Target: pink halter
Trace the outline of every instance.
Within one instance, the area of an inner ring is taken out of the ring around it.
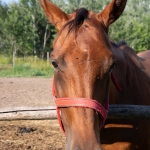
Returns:
[[[95,100],[87,98],[57,98],[55,93],[54,86],[54,82],[52,85],[52,95],[54,96],[55,100],[57,114],[58,120],[60,127],[65,135],[65,132],[62,122],[60,115],[60,108],[73,107],[82,107],[94,109],[95,111],[99,113],[102,118],[103,126],[105,122],[105,120],[106,120],[109,107],[109,95],[106,103],[106,106],[104,107],[99,103]],[[111,77],[112,81],[114,84],[117,90],[120,91],[122,90],[117,81],[113,73],[111,71]]]

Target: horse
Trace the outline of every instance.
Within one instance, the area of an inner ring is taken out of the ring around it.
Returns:
[[[148,59],[150,58],[150,52],[144,52],[138,55],[125,43],[120,45],[109,40],[108,34],[109,26],[118,19],[124,10],[127,0],[113,0],[99,13],[94,13],[93,11],[82,8],[75,10],[72,14],[67,14],[54,4],[46,0],[40,0],[40,3],[48,19],[57,29],[57,36],[53,43],[53,50],[50,55],[51,62],[54,68],[54,76],[52,89],[55,100],[59,123],[66,137],[66,150],[150,150],[150,121],[139,119],[107,119],[107,113],[109,110],[109,104],[119,104],[150,105],[150,63]]]
[[[146,67],[144,68],[149,68],[150,62],[149,55],[150,57],[150,50],[146,50],[148,51],[145,51],[138,53],[138,56],[141,57],[141,62],[143,65],[144,66]],[[150,77],[150,73],[147,69],[146,74],[147,72],[149,77]]]

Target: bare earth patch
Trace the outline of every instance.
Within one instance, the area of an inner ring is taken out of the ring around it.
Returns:
[[[29,150],[27,149],[36,150],[64,150],[65,148],[65,137],[60,130],[58,125],[57,120],[19,120],[15,121],[0,121],[0,150]],[[0,108],[1,110],[5,110],[16,107],[36,107],[53,106],[54,102],[51,93],[51,85],[52,79],[48,78],[0,78]]]
[[[36,120],[32,121],[1,121],[0,124],[0,150],[25,150],[29,149],[34,150],[64,150],[65,148],[65,137],[61,132],[58,125],[57,120],[34,121]]]
[[[1,103],[0,104],[0,108],[13,107],[27,106],[31,107],[40,106],[49,106],[54,105],[53,99],[51,93],[51,87],[52,79],[50,78],[0,78],[0,99]]]

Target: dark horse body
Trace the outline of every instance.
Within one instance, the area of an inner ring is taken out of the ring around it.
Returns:
[[[109,25],[116,21],[123,11],[126,4],[126,0],[114,0],[100,13],[96,14],[83,8],[76,11],[71,14],[66,14],[56,6],[46,0],[40,0],[42,6],[50,22],[55,25],[58,32],[58,35],[53,45],[54,49],[51,55],[51,60],[55,69],[54,76],[54,84],[56,95],[59,98],[67,97],[70,98],[87,98],[94,99],[104,107],[106,105],[109,94],[111,104],[125,104],[150,105],[150,60],[149,62],[150,55],[149,51],[142,52],[139,56],[129,47],[125,43],[120,46],[109,41],[108,32]],[[69,150],[133,150],[150,150],[150,121],[144,120],[127,120],[122,119],[118,120],[106,120],[105,125],[102,124],[103,121],[99,114],[94,110],[90,108],[74,107],[61,108],[61,116],[66,136],[67,142],[66,149]],[[112,71],[123,91],[118,92],[110,77]]]
[[[113,69],[113,71],[117,78],[119,83],[123,90],[119,92],[115,89],[113,84],[111,84],[110,93],[110,103],[113,104],[129,104],[146,105],[150,105],[150,98],[149,100],[150,92],[150,60],[149,62],[150,55],[150,51],[146,51],[141,53],[137,56],[134,51],[129,47],[125,44],[119,47],[119,46],[113,44],[114,49],[114,54],[117,53],[116,55],[116,59],[118,55],[117,67]],[[101,137],[101,143],[105,144],[107,145],[103,145],[104,150],[106,149],[111,150],[125,150],[133,150],[138,149],[143,150],[141,149],[149,150],[150,148],[150,121],[142,120],[127,120],[122,119],[118,120],[107,120],[103,129],[102,128]]]

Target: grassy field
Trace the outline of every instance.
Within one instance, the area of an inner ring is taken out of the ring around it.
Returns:
[[[42,60],[36,57],[18,58],[16,58],[15,64],[14,68],[12,64],[12,59],[4,56],[0,55],[0,77],[51,77],[53,74],[53,69],[50,63],[46,63],[48,62],[46,60]]]

